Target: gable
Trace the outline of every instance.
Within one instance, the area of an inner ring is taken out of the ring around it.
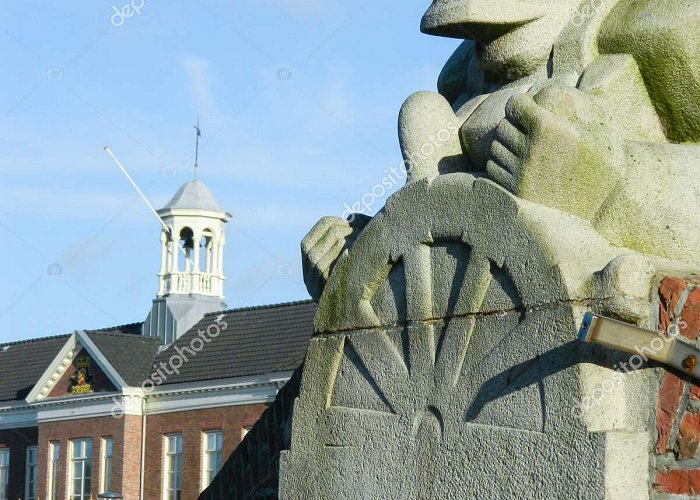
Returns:
[[[66,342],[31,390],[26,399],[28,403],[45,399],[49,397],[63,397],[81,394],[90,394],[96,389],[101,392],[119,390],[127,385],[122,378],[84,331],[76,331]],[[72,390],[72,387],[82,386],[78,389]]]
[[[114,392],[118,390],[106,374],[85,349],[83,347],[74,357],[70,364],[47,396],[47,398],[74,396],[85,395],[102,392]]]

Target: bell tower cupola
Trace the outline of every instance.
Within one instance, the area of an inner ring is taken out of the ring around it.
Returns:
[[[225,310],[223,260],[225,240],[225,224],[231,219],[231,215],[220,207],[209,189],[203,182],[195,179],[184,184],[164,207],[157,211],[164,225],[161,231],[161,261],[158,292],[151,311],[143,326],[143,335],[159,338],[162,344],[168,345],[185,333],[206,313]]]

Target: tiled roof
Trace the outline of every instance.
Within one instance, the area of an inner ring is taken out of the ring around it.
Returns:
[[[204,334],[209,342],[179,368],[180,374],[169,376],[163,384],[171,384],[231,378],[295,370],[302,362],[312,333],[316,305],[311,300],[237,309],[207,314],[173,345],[159,353],[160,345],[156,339],[141,336],[141,322],[85,332],[110,363],[128,384],[137,387],[148,378],[153,368],[161,362],[169,363],[170,357],[189,346],[200,331],[217,333],[214,326],[218,324],[221,331],[216,337]],[[0,401],[20,400],[25,398],[71,335],[60,336],[0,344]]]
[[[114,333],[107,331],[92,331],[87,333],[89,337],[125,381],[132,386],[139,386],[150,374],[154,359],[160,347],[159,339],[124,333]]]
[[[0,401],[8,401],[24,399],[61,349],[70,335],[57,336],[9,343],[0,343]]]
[[[217,337],[203,336],[212,340],[180,367],[179,374],[169,376],[163,384],[172,384],[247,376],[295,370],[304,359],[308,342],[313,332],[313,320],[317,305],[311,301],[301,301],[275,305],[237,309],[208,314],[196,325],[176,342],[157,356],[156,366],[163,362],[168,364],[171,357],[189,347],[200,331],[217,333],[215,326],[218,320],[221,330]],[[199,347],[199,343],[195,341],[194,347]]]
[[[8,401],[24,399],[64,345],[72,334],[65,334],[56,336],[6,343],[0,343],[0,401]],[[99,337],[105,334],[114,334],[127,339],[122,341],[129,342],[133,339],[140,339],[141,322],[96,330],[90,338]],[[150,358],[151,362],[154,354]]]
[[[143,322],[136,322],[138,323],[133,323],[122,325],[99,329],[86,330],[90,332],[105,333],[109,333],[137,335],[141,335],[141,331]]]

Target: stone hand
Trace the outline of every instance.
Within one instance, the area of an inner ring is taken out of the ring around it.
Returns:
[[[337,260],[344,250],[348,249],[371,218],[362,214],[353,214],[349,220],[337,217],[324,217],[316,224],[302,241],[301,247],[302,251],[302,260],[304,279],[307,289],[314,300],[319,300],[329,276]]]
[[[512,97],[506,107],[506,116],[498,125],[491,150],[491,158],[486,166],[490,178],[517,196],[589,219],[593,218],[622,177],[625,163],[625,145],[601,99],[572,88],[549,86],[534,95],[522,94]]]

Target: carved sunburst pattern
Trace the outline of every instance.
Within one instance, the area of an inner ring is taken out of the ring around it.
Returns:
[[[447,409],[453,403],[462,378],[465,360],[479,315],[493,314],[499,310],[516,309],[521,305],[515,287],[505,271],[467,244],[457,241],[442,241],[422,245],[389,265],[381,281],[367,297],[374,313],[385,324],[394,323],[395,327],[360,331],[342,337],[342,356],[338,362],[334,385],[328,408],[330,418],[368,424],[374,418],[409,418],[414,440],[429,442],[441,441],[446,425],[453,425],[446,416]],[[424,316],[426,309],[431,311],[430,317],[443,319],[412,321],[408,318]],[[334,433],[330,444],[343,445],[343,437]],[[461,424],[474,417],[462,412]],[[469,314],[465,311],[482,311],[478,314]]]

